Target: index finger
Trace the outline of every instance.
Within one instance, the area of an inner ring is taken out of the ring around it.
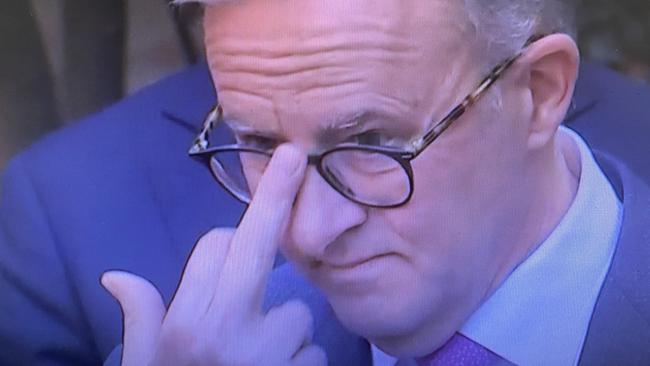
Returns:
[[[277,253],[278,243],[286,228],[294,200],[303,177],[306,165],[306,156],[295,147],[285,144],[277,148],[261,179],[254,196],[234,235],[219,279],[218,296],[223,296],[217,302],[230,306],[250,306],[250,311],[260,311],[265,289]]]

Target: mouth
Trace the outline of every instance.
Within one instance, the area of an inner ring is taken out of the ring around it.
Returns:
[[[335,270],[350,270],[355,268],[366,264],[373,261],[387,256],[391,254],[382,254],[374,256],[368,258],[342,264],[324,263],[324,266],[328,267]]]
[[[354,284],[366,286],[368,289],[374,282],[375,284],[390,263],[391,259],[397,257],[394,253],[378,255],[363,259],[339,264],[327,263],[323,263],[319,271],[328,284],[339,285],[343,284],[348,285]]]

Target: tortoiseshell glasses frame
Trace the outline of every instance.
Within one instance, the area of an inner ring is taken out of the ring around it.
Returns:
[[[339,193],[356,203],[370,207],[383,208],[394,208],[404,205],[411,199],[414,189],[413,171],[410,162],[417,157],[484,95],[487,91],[524,52],[528,46],[544,37],[546,35],[537,35],[530,38],[517,54],[505,60],[492,69],[490,73],[480,82],[475,90],[468,95],[443,118],[438,122],[433,124],[426,133],[408,143],[406,148],[400,148],[348,143],[340,144],[319,154],[308,156],[308,164],[316,166],[321,176]],[[358,200],[353,192],[340,182],[323,164],[323,158],[335,152],[347,150],[360,151],[385,155],[398,163],[404,170],[408,177],[409,191],[400,201],[388,204],[375,204]],[[207,116],[203,124],[202,130],[194,141],[189,151],[189,155],[203,161],[211,169],[211,160],[218,153],[247,152],[261,154],[271,157],[272,151],[236,144],[217,146],[209,146],[209,137],[211,132],[218,124],[223,122],[223,108],[218,104]],[[244,195],[236,189],[230,186],[215,174],[218,182],[230,193],[236,198],[244,203],[248,204],[251,198]]]

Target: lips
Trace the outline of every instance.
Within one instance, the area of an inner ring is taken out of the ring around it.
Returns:
[[[372,293],[378,284],[381,283],[380,278],[386,275],[387,269],[395,263],[394,261],[398,256],[393,253],[383,254],[356,260],[337,263],[327,262],[321,262],[321,266],[312,272],[313,278],[326,289],[340,294],[344,293],[349,294]]]
[[[330,263],[324,263],[324,265],[333,269],[340,270],[352,269],[358,266],[365,264],[369,262],[386,256],[390,254],[381,254],[379,255],[373,256],[368,258],[354,261],[340,264]]]
[[[382,254],[354,261],[339,263],[323,263],[323,264],[319,272],[326,277],[330,279],[343,280],[358,280],[364,278],[369,279],[378,275],[381,273],[390,259],[396,256],[393,254]]]

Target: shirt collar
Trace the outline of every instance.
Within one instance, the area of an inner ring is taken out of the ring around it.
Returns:
[[[551,235],[522,263],[511,274],[499,288],[471,317],[461,329],[461,333],[514,363],[520,365],[575,365],[578,360],[587,331],[592,312],[613,256],[622,220],[622,206],[609,182],[597,164],[588,146],[578,134],[563,126],[559,132],[571,136],[579,151],[581,171],[577,193],[567,212]]]

